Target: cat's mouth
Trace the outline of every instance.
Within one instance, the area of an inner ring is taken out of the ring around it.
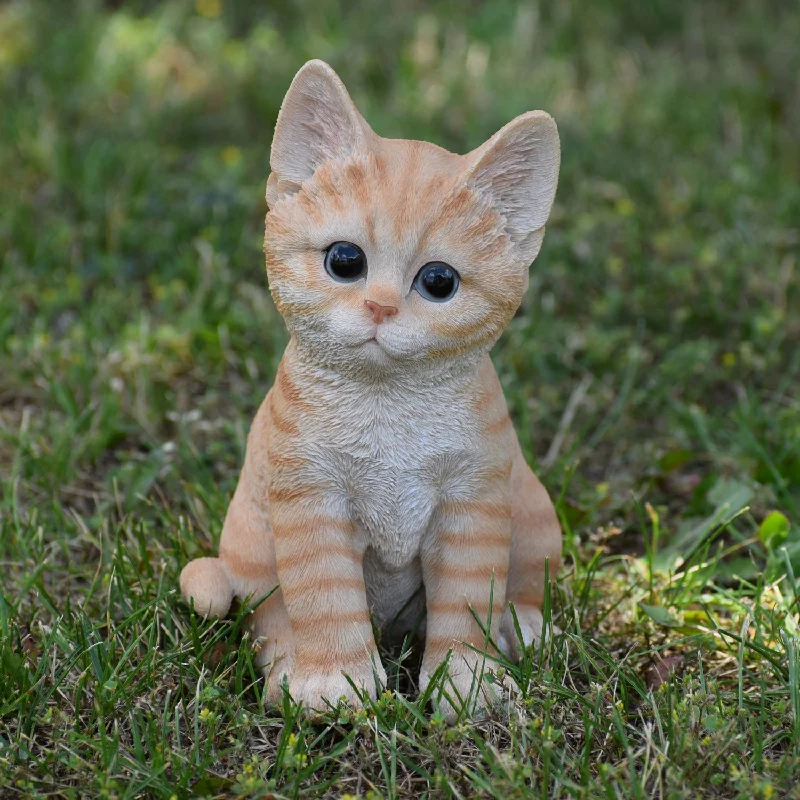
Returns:
[[[357,348],[365,346],[369,344],[375,344],[380,345],[376,337],[373,336],[354,343],[349,346],[353,348]]]
[[[365,338],[351,345],[352,349],[362,349],[366,355],[372,355],[372,357],[388,358],[392,360],[402,360],[409,355],[401,345],[403,340],[397,342],[397,337],[393,334],[388,336],[384,334],[382,335],[380,331],[376,331],[373,335]]]
[[[379,348],[381,351],[386,352],[386,348],[381,344],[377,337],[372,337],[363,342],[363,346],[370,347],[370,346]]]
[[[354,348],[365,348],[374,351],[379,351],[383,354],[390,357],[393,355],[388,348],[374,335],[353,345]]]

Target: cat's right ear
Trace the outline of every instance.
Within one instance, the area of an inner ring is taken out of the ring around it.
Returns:
[[[329,160],[345,160],[356,151],[365,149],[371,130],[356,108],[340,78],[329,65],[320,60],[313,60],[306,63],[295,76],[282,104],[278,117],[271,149],[270,164],[272,171],[267,184],[266,199],[270,206],[297,192],[304,181],[308,180],[321,165]]]

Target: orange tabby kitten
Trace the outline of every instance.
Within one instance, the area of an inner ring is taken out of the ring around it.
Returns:
[[[199,558],[184,568],[180,581],[183,594],[204,616],[225,615],[233,598],[273,594],[252,613],[252,630],[262,643],[258,658],[267,671],[269,696],[279,698],[284,678],[293,697],[311,709],[356,696],[345,675],[374,695],[385,676],[375,645],[370,613],[381,628],[408,629],[426,608],[425,648],[420,680],[423,689],[450,650],[451,697],[472,698],[473,709],[487,702],[475,682],[482,665],[485,637],[470,611],[491,622],[492,639],[512,657],[520,646],[508,604],[513,602],[526,646],[541,635],[546,558],[554,575],[561,556],[560,528],[549,497],[524,460],[489,353],[520,304],[555,195],[560,155],[556,124],[541,110],[518,116],[478,149],[462,157],[425,142],[383,139],[374,133],[358,112],[338,76],[323,61],[310,61],[300,70],[287,93],[276,125],[267,192],[265,251],[271,291],[292,336],[272,387],[253,422],[241,477],[224,523],[219,558]],[[443,711],[453,718],[455,709],[443,700]]]

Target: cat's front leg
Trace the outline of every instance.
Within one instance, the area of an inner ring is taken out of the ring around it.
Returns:
[[[323,710],[343,697],[356,706],[361,702],[349,681],[375,698],[379,684],[385,684],[386,677],[376,649],[367,602],[362,565],[364,546],[341,498],[333,497],[311,485],[299,483],[289,484],[285,481],[269,490],[279,580],[294,638],[295,658],[288,686],[291,696],[309,709]]]
[[[427,604],[427,625],[425,649],[420,678],[421,689],[425,689],[434,673],[450,652],[449,677],[434,691],[433,700],[451,722],[461,714],[472,715],[500,697],[498,684],[486,675],[494,668],[493,649],[487,645],[487,634],[475,620],[474,612],[495,642],[504,604],[511,538],[510,509],[506,482],[499,481],[481,493],[481,499],[452,499],[442,503],[430,537],[423,546],[422,562]]]

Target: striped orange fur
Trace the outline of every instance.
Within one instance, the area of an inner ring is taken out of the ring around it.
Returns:
[[[524,461],[489,352],[517,309],[527,285],[529,264],[538,254],[558,181],[559,143],[555,123],[544,111],[520,115],[472,153],[458,156],[426,142],[382,139],[363,120],[334,71],[316,60],[301,68],[284,101],[273,138],[264,247],[272,294],[292,336],[272,387],[252,424],[242,473],[223,526],[219,557],[192,561],[181,573],[182,594],[204,615],[225,615],[233,598],[267,598],[253,612],[251,624],[272,699],[280,698],[282,680],[305,706],[318,709],[342,696],[357,704],[349,679],[374,695],[385,679],[370,621],[411,625],[410,609],[424,582],[426,643],[420,679],[422,687],[449,652],[451,685],[461,697],[470,693],[487,641],[474,613],[488,625],[492,639],[511,656],[540,636],[546,562],[554,575],[561,559],[560,531],[550,498]],[[339,241],[361,248],[363,270],[350,280],[339,279],[326,268],[326,252]],[[427,265],[444,263],[460,278],[453,294],[442,299],[426,295],[415,276]],[[518,642],[509,603],[513,602],[525,642]],[[457,710],[443,700],[440,707],[452,718]],[[487,701],[480,691],[473,698],[475,709]]]

